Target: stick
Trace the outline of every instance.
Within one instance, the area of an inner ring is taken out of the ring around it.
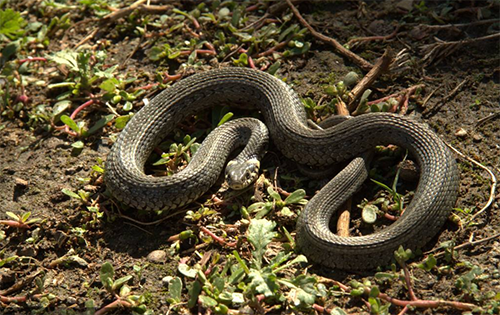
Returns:
[[[475,246],[479,244],[485,243],[498,238],[500,237],[500,232],[493,235],[479,240],[473,241],[469,241],[467,242],[454,247],[453,250],[456,250],[465,248]],[[434,257],[438,257],[443,255],[446,252],[442,251],[441,251],[435,254],[434,253]],[[437,249],[426,252],[425,254],[429,254],[434,252],[438,250],[439,249]]]
[[[435,105],[436,106],[426,108],[422,113],[423,115],[427,115],[431,112],[435,112],[445,103],[449,100],[456,95],[461,88],[467,83],[467,79],[464,79],[463,81],[458,84],[455,88]]]
[[[362,79],[351,91],[349,94],[349,101],[348,108],[351,113],[357,108],[355,102],[372,83],[383,73],[387,70],[392,61],[392,52],[390,49],[386,49],[386,50],[382,56],[366,75]]]
[[[486,204],[465,223],[464,226],[468,225],[471,222],[490,207],[495,197],[495,193],[497,184],[497,180],[495,175],[494,174],[489,168],[485,166],[473,159],[465,155],[452,146],[446,142],[444,143],[453,151],[461,157],[469,161],[475,165],[485,170],[489,173],[491,180],[492,184],[491,185],[489,198]]]
[[[318,32],[302,17],[300,13],[290,0],[286,0],[288,5],[301,24],[307,28],[315,38],[316,38],[333,46],[336,51],[343,56],[347,58],[357,65],[365,71],[370,71],[373,67],[373,65],[367,61],[346,48],[333,38],[324,35]]]
[[[114,12],[112,12],[104,17],[100,20],[105,23],[110,23],[118,19],[126,16],[131,14],[136,8],[142,13],[161,13],[171,9],[173,7],[169,5],[143,5],[148,0],[139,0],[126,7]],[[163,0],[163,4],[167,4],[175,2],[174,0]]]

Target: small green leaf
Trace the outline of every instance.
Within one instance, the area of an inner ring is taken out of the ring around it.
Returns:
[[[310,308],[314,303],[316,299],[316,290],[314,285],[317,281],[316,278],[302,274],[291,281],[296,287],[296,298],[293,302],[295,306],[299,306],[305,308]]]
[[[106,289],[111,289],[111,288],[113,284],[114,271],[113,267],[109,262],[105,262],[101,267],[100,274],[100,278],[101,282]]]
[[[181,301],[182,291],[182,282],[181,278],[177,277],[173,277],[169,282],[168,288],[169,290],[169,295],[172,300],[173,298],[174,303],[178,303]]]
[[[71,146],[76,149],[83,149],[84,147],[84,143],[82,141],[79,141],[72,143]]]
[[[68,50],[57,51],[54,55],[48,57],[51,59],[51,60],[59,64],[66,65],[70,70],[74,72],[78,72],[79,71],[79,67],[77,59],[78,59],[79,55],[77,52]]]
[[[201,294],[198,298],[203,307],[207,308],[214,307],[219,303],[214,299],[208,296],[202,295]]]
[[[197,274],[197,270],[191,267],[184,263],[180,263],[178,267],[178,271],[185,276],[191,278],[195,278]]]
[[[290,209],[290,208],[285,206],[285,207],[282,208],[280,212],[282,216],[290,217],[294,215],[294,214]]]
[[[79,199],[80,201],[81,197],[78,194],[68,189],[62,189],[61,192],[72,198]]]
[[[221,119],[217,125],[218,126],[220,126],[226,122],[233,117],[234,114],[231,112],[229,112],[225,114]]]
[[[232,303],[235,304],[243,304],[245,302],[244,297],[245,296],[241,293],[234,292],[230,295],[232,295]]]
[[[188,294],[189,298],[188,303],[188,308],[190,308],[190,309],[197,305],[198,298],[201,291],[202,287],[201,283],[198,281],[194,281],[192,284],[191,288],[189,290]]]
[[[58,83],[50,84],[47,86],[49,90],[50,89],[59,88],[68,87],[72,88],[77,84],[73,82],[60,82]]]
[[[24,29],[23,28],[26,24],[25,20],[21,17],[20,13],[15,11],[11,9],[7,9],[4,11],[0,9],[0,33],[6,36],[12,40],[14,40],[18,37],[24,34]],[[1,36],[0,39],[1,41]]]
[[[71,129],[77,133],[78,133],[79,135],[81,130],[73,119],[66,115],[62,115],[60,118],[61,121],[65,124]]]
[[[426,271],[430,271],[431,270],[436,266],[437,262],[436,258],[431,254],[424,260],[424,262],[417,265],[417,267]]]
[[[268,69],[267,72],[272,75],[274,75],[279,69],[281,65],[281,62],[279,61],[277,61],[271,65]]]
[[[276,225],[275,222],[264,219],[258,219],[256,220],[252,220],[248,229],[248,241],[253,245],[255,250],[252,253],[255,260],[255,264],[260,269],[262,261],[267,245],[272,241],[272,239],[275,235],[274,229]]]
[[[279,193],[274,190],[273,189],[272,187],[268,187],[267,190],[268,194],[276,201],[282,201],[282,199]]]
[[[365,223],[370,224],[372,224],[376,222],[377,218],[378,207],[372,204],[367,204],[363,207],[362,212],[362,219]]]
[[[273,295],[279,288],[276,275],[269,273],[262,273],[258,270],[252,269],[249,275],[251,282],[248,286],[257,293],[263,294],[265,297],[269,297]]]
[[[380,291],[378,287],[376,286],[372,286],[374,287],[371,287],[369,294],[370,297],[378,297],[378,296],[380,293]]]
[[[374,276],[376,281],[379,283],[384,283],[388,281],[392,280],[397,277],[396,276],[395,274],[386,272],[377,272]]]
[[[91,135],[93,134],[103,127],[108,123],[114,119],[115,115],[111,114],[103,117],[99,120],[87,131],[87,135]]]
[[[396,261],[400,264],[402,264],[411,258],[412,254],[412,251],[409,249],[405,250],[402,245],[400,246],[399,246],[398,250],[395,251],[394,254]]]
[[[126,297],[130,294],[131,290],[131,288],[129,286],[125,285],[123,285],[120,290],[119,292],[119,296],[122,297]],[[116,282],[115,283],[116,285]]]
[[[244,273],[249,274],[250,272],[250,270],[243,260],[241,258],[236,250],[233,250],[233,255],[241,267],[244,272]],[[230,279],[232,278],[234,279],[238,277],[230,277]],[[232,280],[229,280],[229,282],[232,282]],[[239,272],[236,273],[239,274]]]
[[[248,207],[247,211],[251,213],[253,213],[261,211],[266,205],[266,203],[264,202],[256,202]]]
[[[92,166],[92,170],[101,174],[105,173],[104,172],[104,169],[101,167],[97,165],[93,165],[95,166]]]
[[[298,189],[290,194],[284,201],[286,205],[298,203],[299,201],[305,197],[306,193],[304,189]]]
[[[17,215],[12,212],[8,211],[7,210],[5,214],[11,218],[12,219],[16,221],[20,220],[21,218],[21,217]]]
[[[336,307],[332,309],[329,314],[332,315],[347,315],[347,313],[345,311],[338,307]]]
[[[125,111],[129,111],[133,109],[133,105],[132,102],[128,101],[124,104],[123,109]]]
[[[245,53],[241,53],[243,54],[240,54],[238,61],[238,63],[245,65],[248,65],[248,55]]]
[[[122,115],[124,116],[120,116],[115,119],[115,128],[119,129],[120,130],[124,128],[130,119],[131,119],[132,115]]]
[[[113,93],[116,89],[116,84],[118,84],[119,83],[117,79],[113,78],[111,78],[102,82],[99,86],[102,90],[104,90],[109,93]]]
[[[13,256],[8,257],[4,259],[0,260],[0,267],[2,267],[6,264],[17,259],[18,257],[17,255],[13,255]]]
[[[22,222],[26,222],[29,218],[31,216],[31,212],[27,212],[23,214],[21,220]]]
[[[226,305],[222,304],[218,304],[214,309],[214,313],[217,314],[222,314],[220,315],[228,314],[229,310],[229,309]]]
[[[126,283],[131,279],[134,277],[132,275],[128,275],[123,277],[122,277],[113,282],[113,284],[111,288],[112,291],[115,292]]]
[[[67,100],[63,100],[58,102],[53,106],[52,115],[54,117],[55,117],[61,114],[68,109],[69,109],[72,103],[71,101]]]

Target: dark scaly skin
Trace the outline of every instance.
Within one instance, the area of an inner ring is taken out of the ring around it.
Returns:
[[[105,179],[108,186],[117,199],[136,208],[143,209],[175,208],[193,201],[211,186],[222,170],[226,156],[214,159],[210,167],[203,167],[199,172],[170,185],[162,184],[170,178],[153,178],[143,174],[144,163],[152,150],[176,124],[192,114],[221,102],[255,108],[261,110],[274,143],[284,155],[300,163],[312,166],[325,166],[357,157],[377,145],[395,144],[409,150],[420,166],[420,180],[413,200],[399,220],[386,229],[370,235],[358,237],[339,237],[329,230],[328,221],[341,203],[360,186],[366,175],[366,167],[363,158],[357,158],[315,197],[308,203],[298,222],[297,244],[311,260],[333,268],[352,269],[368,269],[387,262],[400,245],[412,248],[423,245],[438,232],[456,201],[459,181],[458,170],[454,157],[442,141],[428,127],[403,117],[388,113],[373,113],[355,117],[325,130],[314,130],[308,127],[305,112],[297,95],[282,81],[264,72],[243,68],[225,68],[194,75],[163,91],[133,117],[122,132],[107,159]],[[169,186],[172,192],[164,192],[163,186]],[[228,151],[216,144],[217,151]],[[252,149],[253,143],[246,147]],[[208,141],[214,142],[215,136]]]

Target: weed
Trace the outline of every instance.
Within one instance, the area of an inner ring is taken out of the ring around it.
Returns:
[[[25,33],[24,27],[27,23],[20,15],[20,13],[15,11],[11,9],[0,10],[0,41],[7,41],[8,39],[13,40],[17,39]]]
[[[89,200],[91,193],[83,190],[78,190],[78,192],[76,193],[68,189],[65,189],[65,188],[61,190],[61,192],[70,197],[74,199],[76,199],[80,201],[83,205],[87,205],[89,202]]]
[[[225,263],[220,265],[221,256],[215,254],[210,265],[221,267],[208,269],[204,271],[198,267],[191,268],[186,264],[179,264],[179,272],[185,277],[195,280],[187,289],[189,296],[187,304],[189,309],[195,305],[196,301],[200,301],[202,306],[212,310],[217,313],[227,313],[231,307],[237,307],[251,302],[256,303],[263,298],[270,303],[278,303],[286,300],[293,309],[307,309],[314,303],[317,295],[317,280],[313,277],[304,274],[300,274],[292,280],[282,276],[281,272],[299,264],[307,261],[305,257],[300,255],[291,260],[292,252],[279,251],[273,258],[265,259],[268,246],[276,235],[275,229],[276,223],[263,219],[253,219],[248,227],[247,238],[253,249],[251,258],[247,259],[241,257],[237,251],[233,251],[231,255],[226,256]],[[181,278],[176,277],[171,279],[169,283],[169,297],[167,301],[175,308],[179,308],[182,301],[181,296],[183,288]],[[289,288],[289,293],[283,293],[282,286]]]
[[[0,220],[0,224],[3,224],[12,227],[25,229],[29,229],[31,224],[37,223],[41,221],[41,219],[39,218],[35,218],[29,219],[31,215],[31,212],[25,212],[25,213],[21,215],[13,213],[9,211],[8,211],[4,213],[12,219],[10,220]]]
[[[115,272],[113,267],[109,262],[105,262],[101,267],[100,274],[100,279],[104,288],[108,293],[117,299],[94,314],[101,314],[105,312],[105,310],[119,306],[127,308],[131,310],[132,314],[152,314],[151,310],[148,310],[146,305],[148,301],[148,294],[138,295],[132,293],[132,289],[127,284],[133,277],[132,275],[128,275],[115,280],[114,277]]]
[[[293,192],[284,200],[282,200],[281,195],[271,187],[267,187],[267,191],[272,200],[265,202],[258,202],[251,205],[245,210],[251,213],[255,213],[255,217],[259,219],[265,216],[272,210],[278,211],[281,215],[289,217],[294,215],[290,208],[291,205],[304,205],[308,202],[305,198],[305,192],[303,189],[299,189]]]

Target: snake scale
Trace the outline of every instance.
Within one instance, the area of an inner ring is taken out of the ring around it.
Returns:
[[[287,157],[299,163],[314,166],[326,166],[351,159],[350,163],[310,200],[300,215],[297,225],[297,244],[300,250],[314,262],[333,268],[356,270],[369,269],[388,262],[399,245],[411,248],[422,246],[436,234],[447,218],[457,198],[459,175],[455,159],[444,143],[426,126],[398,115],[389,113],[371,113],[354,117],[324,130],[315,130],[308,127],[305,110],[298,96],[286,83],[267,73],[245,68],[223,68],[193,75],[163,91],[133,116],[115,142],[107,158],[105,180],[107,187],[118,200],[134,208],[148,210],[177,208],[196,200],[214,184],[223,170],[228,154],[238,146],[245,146],[243,150],[227,167],[233,164],[244,165],[247,160],[252,170],[228,171],[252,181],[259,166],[258,160],[267,143],[267,130],[261,122],[252,118],[243,118],[226,123],[216,129],[207,137],[187,168],[172,176],[156,177],[144,174],[144,165],[151,152],[178,123],[202,110],[221,103],[254,108],[262,113],[274,145]],[[362,154],[378,145],[394,144],[407,149],[420,166],[420,179],[413,199],[399,219],[388,227],[369,235],[348,237],[337,236],[329,228],[330,218],[338,209],[360,186],[368,174],[366,156]]]

